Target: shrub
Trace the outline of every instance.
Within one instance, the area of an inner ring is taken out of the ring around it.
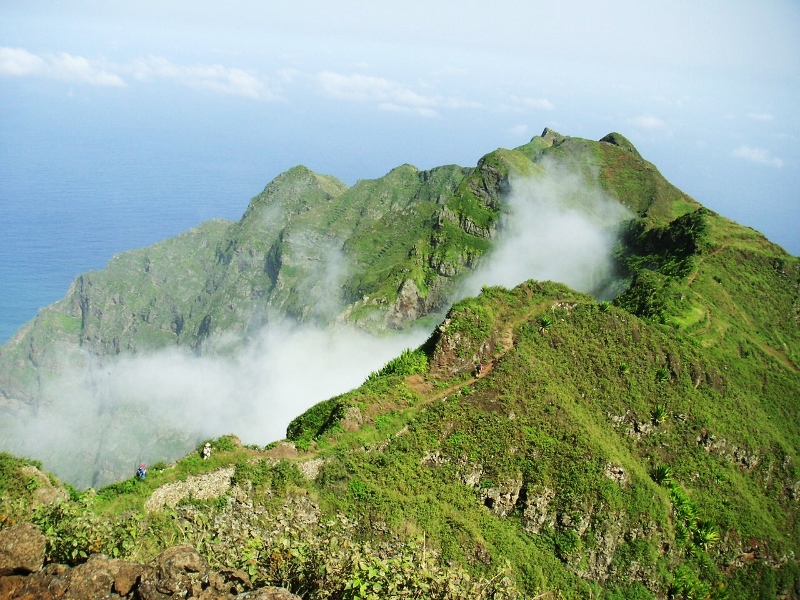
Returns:
[[[694,533],[694,543],[706,550],[707,550],[719,541],[720,537],[713,523],[709,520],[702,519],[697,521]]]
[[[226,435],[211,441],[212,448],[218,451],[227,452],[231,452],[235,450],[236,446],[234,442],[234,436]],[[200,450],[202,450],[202,446],[200,446]]]
[[[132,516],[115,523],[97,516],[90,509],[91,499],[84,497],[80,501],[57,502],[39,507],[35,510],[31,521],[40,527],[46,539],[46,558],[48,562],[56,562],[75,565],[85,561],[92,553],[103,553],[113,557],[123,557],[128,555],[135,545],[138,532],[138,523]]]
[[[304,413],[291,421],[287,429],[287,439],[294,442],[309,441],[317,438],[330,429],[344,417],[347,407],[341,400],[341,395],[319,403],[309,409]]]
[[[666,482],[671,481],[672,477],[672,471],[670,467],[666,465],[661,465],[655,468],[650,472],[651,477],[656,483],[660,485]]]
[[[371,373],[368,377],[366,381],[373,381],[379,377],[392,375],[403,376],[407,376],[415,374],[423,374],[427,372],[428,368],[428,356],[420,349],[415,350],[407,349],[402,352],[400,356],[389,361],[380,371]]]

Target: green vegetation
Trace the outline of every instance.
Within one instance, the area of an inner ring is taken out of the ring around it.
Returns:
[[[398,376],[404,376],[427,373],[428,367],[428,357],[421,349],[413,350],[407,349],[402,352],[400,356],[389,361],[380,371],[371,373],[368,377],[367,381],[373,381],[380,377],[393,375]]]
[[[318,404],[290,422],[286,441],[263,449],[242,447],[231,436],[212,441],[212,457],[204,462],[195,451],[175,464],[152,470],[145,481],[131,479],[30,510],[25,504],[40,485],[24,474],[25,462],[0,454],[4,498],[0,526],[30,518],[46,529],[49,559],[78,563],[91,551],[144,561],[176,542],[193,544],[215,567],[246,570],[254,583],[282,585],[308,599],[408,597],[445,598],[714,598],[795,597],[800,583],[800,466],[800,327],[800,262],[755,233],[704,209],[671,186],[617,133],[598,143],[550,134],[516,150],[491,152],[473,171],[452,167],[422,173],[406,165],[378,180],[363,182],[347,190],[304,169],[286,176],[320,191],[319,208],[291,202],[300,220],[319,217],[334,232],[357,231],[343,243],[344,252],[377,270],[349,276],[345,288],[357,319],[369,320],[410,279],[425,294],[468,267],[488,246],[501,206],[497,201],[510,172],[534,172],[546,156],[600,177],[600,184],[638,213],[627,226],[616,258],[631,287],[609,304],[551,282],[526,282],[511,290],[486,286],[478,297],[456,302],[422,348],[406,350],[356,389]],[[213,499],[186,497],[173,506],[147,512],[145,503],[158,488],[225,467],[233,469],[232,488]],[[288,291],[302,271],[290,248],[300,248],[299,229],[276,225],[283,232],[272,265]],[[402,219],[426,228],[424,236],[388,235]],[[270,206],[264,197],[237,227]],[[223,258],[234,265],[240,250],[232,247]],[[436,180],[435,194],[423,182]]]

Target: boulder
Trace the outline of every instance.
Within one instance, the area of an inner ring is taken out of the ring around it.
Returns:
[[[142,576],[142,580],[138,590],[142,600],[161,600],[169,598],[199,596],[203,587],[203,582],[207,580],[209,570],[207,562],[193,547],[185,544],[166,549],[156,560],[155,566],[145,571]]]
[[[66,578],[68,587],[65,598],[78,600],[85,599],[105,600],[116,596],[113,592],[115,578],[109,564],[110,560],[106,555],[97,554],[89,557],[86,563],[80,564],[69,571]]]
[[[136,598],[142,600],[168,600],[191,598],[198,600],[302,600],[285,589],[270,586],[250,591],[251,582],[247,573],[241,570],[210,571],[205,558],[189,545],[182,545],[165,550],[151,565],[145,566],[97,554],[93,555],[84,563],[72,568],[64,565],[50,564],[42,569],[40,558],[35,572],[14,567],[0,577],[0,600],[111,600],[125,598]],[[38,528],[29,524],[1,531],[2,537],[28,540],[32,533],[38,533]],[[18,559],[8,564],[21,564]],[[41,558],[45,550],[42,544]]]
[[[30,523],[24,523],[0,530],[0,576],[16,574],[23,575],[41,570],[44,561],[46,540],[39,527]]]

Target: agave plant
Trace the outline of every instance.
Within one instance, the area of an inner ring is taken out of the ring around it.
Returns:
[[[659,404],[653,409],[652,414],[652,420],[655,425],[661,425],[667,417],[666,406]]]
[[[698,520],[694,532],[694,543],[706,550],[706,551],[713,546],[719,541],[720,536],[711,520]]]
[[[665,365],[657,369],[656,374],[656,382],[666,382],[669,378],[669,372]]]
[[[660,465],[651,470],[651,477],[656,483],[660,485],[665,482],[670,481],[672,476],[672,472],[670,467],[666,465]]]
[[[679,494],[675,494],[673,501],[675,512],[677,516],[680,520],[692,523],[697,519],[698,513],[698,509],[695,503],[684,494],[682,492]]]

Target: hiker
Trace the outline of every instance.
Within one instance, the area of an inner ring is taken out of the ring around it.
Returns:
[[[205,460],[209,458],[211,453],[211,446],[209,442],[205,443],[204,447],[202,451],[202,456],[203,460]]]
[[[476,368],[476,375],[479,376],[482,374],[482,370],[483,368],[482,363],[479,363]]]
[[[141,464],[138,469],[137,471],[137,475],[140,479],[144,480],[146,477],[146,473],[147,469],[145,464]]]

